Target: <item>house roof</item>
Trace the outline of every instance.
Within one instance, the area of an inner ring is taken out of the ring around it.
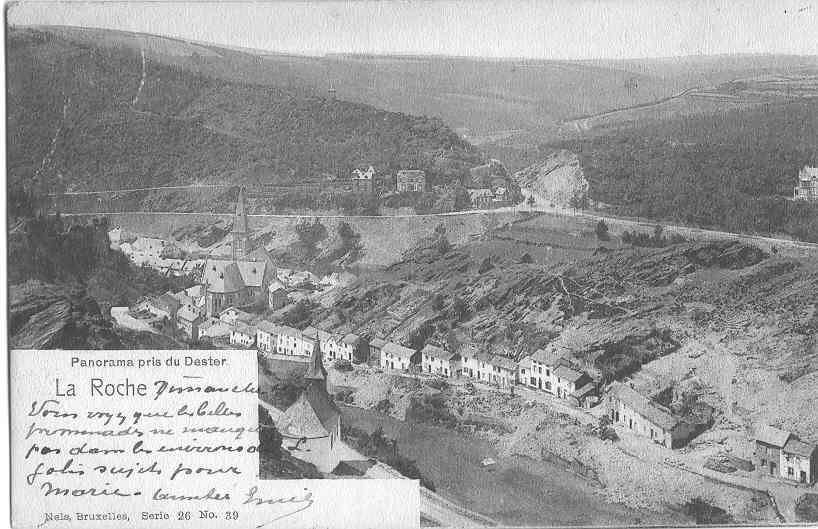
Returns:
[[[615,383],[609,391],[609,394],[632,409],[647,420],[656,425],[666,430],[670,430],[678,424],[679,420],[668,411],[644,396],[640,394],[625,384]]]
[[[531,356],[526,356],[519,361],[518,364],[520,368],[527,368],[525,369],[531,368],[532,359]]]
[[[279,331],[279,326],[271,322],[264,320],[257,322],[256,326],[258,330],[273,335],[273,334],[277,335]]]
[[[438,359],[449,361],[460,355],[456,353],[448,351],[440,347],[430,344],[426,344],[422,350],[423,354],[431,356]]]
[[[203,296],[203,289],[202,285],[196,285],[184,290],[185,294],[193,298],[197,298]]]
[[[221,293],[229,293],[238,292],[245,288],[245,283],[237,263],[232,261],[218,260],[210,260],[205,263],[203,275],[203,283],[206,283],[208,292]]]
[[[309,326],[307,327],[301,331],[303,335],[307,336],[314,339],[318,338],[318,334],[319,330],[315,327],[313,326]]]
[[[354,333],[350,333],[343,337],[343,343],[350,345],[357,345],[360,341],[360,337]]]
[[[369,345],[378,348],[382,348],[386,345],[386,341],[380,338],[376,337],[375,337],[370,340]]]
[[[255,326],[251,326],[243,323],[237,323],[234,329],[235,331],[249,336],[255,336],[257,333],[257,329]]]
[[[247,259],[259,262],[264,262],[273,269],[275,268],[275,262],[272,256],[263,246],[259,246],[247,255]]]
[[[539,349],[531,356],[532,360],[533,360],[548,366],[554,366],[558,364],[563,357],[563,354],[553,349],[545,350],[547,349]]]
[[[200,316],[199,312],[189,305],[184,305],[177,313],[177,319],[193,322],[197,320]]]
[[[575,382],[583,377],[583,373],[570,368],[570,367],[560,365],[556,368],[554,372],[560,378],[565,379],[572,382]]]
[[[271,292],[275,292],[281,290],[286,291],[286,289],[285,285],[278,280],[277,279],[272,281],[268,287],[268,291]]]
[[[382,349],[383,352],[402,358],[411,358],[417,351],[400,345],[393,342],[387,342]]]
[[[582,398],[583,397],[593,393],[596,391],[596,387],[593,383],[589,382],[572,392],[571,395],[578,398]]]
[[[468,192],[472,200],[483,197],[493,198],[494,194],[491,189],[483,188],[477,189],[469,189]]]
[[[757,441],[781,448],[784,447],[791,435],[790,433],[764,424],[757,424],[754,429],[754,436]]]
[[[816,446],[802,441],[794,437],[790,437],[784,446],[782,451],[806,458],[810,458],[816,450]]]
[[[156,300],[156,305],[160,308],[172,310],[178,309],[180,305],[180,301],[170,293],[166,293],[159,296]]]
[[[401,170],[397,172],[397,177],[424,177],[426,173],[422,170]]]

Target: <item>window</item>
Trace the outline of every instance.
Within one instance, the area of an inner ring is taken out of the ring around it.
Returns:
[[[793,467],[788,467],[788,469],[787,473],[789,477],[793,477],[794,475],[794,471]]]

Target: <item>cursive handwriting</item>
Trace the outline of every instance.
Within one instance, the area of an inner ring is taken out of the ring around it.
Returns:
[[[256,526],[258,528],[264,527],[274,522],[306,510],[313,505],[312,493],[308,489],[304,488],[305,493],[301,496],[281,497],[266,499],[258,496],[258,487],[254,486],[247,492],[243,505],[262,506],[285,505],[290,505],[297,507],[278,516]]]

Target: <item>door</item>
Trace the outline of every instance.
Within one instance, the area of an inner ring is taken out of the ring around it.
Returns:
[[[770,464],[769,468],[770,472],[770,475],[775,475],[776,471],[777,464],[776,463],[771,461]]]
[[[801,472],[800,470],[800,476],[799,481],[802,483],[806,483],[807,479],[806,472],[802,470]]]

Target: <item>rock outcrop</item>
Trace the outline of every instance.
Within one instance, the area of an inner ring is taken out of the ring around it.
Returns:
[[[93,298],[88,297],[83,289],[71,289],[37,281],[30,281],[10,287],[9,311],[10,333],[9,342],[11,347],[26,349],[114,349],[121,346],[120,340],[112,330],[111,325],[101,313],[99,306]]]
[[[567,150],[561,150],[551,154],[543,161],[528,167],[514,174],[514,180],[523,188],[529,189],[541,198],[548,201],[556,206],[568,207],[580,204],[587,200],[589,184],[585,177],[577,155]]]

